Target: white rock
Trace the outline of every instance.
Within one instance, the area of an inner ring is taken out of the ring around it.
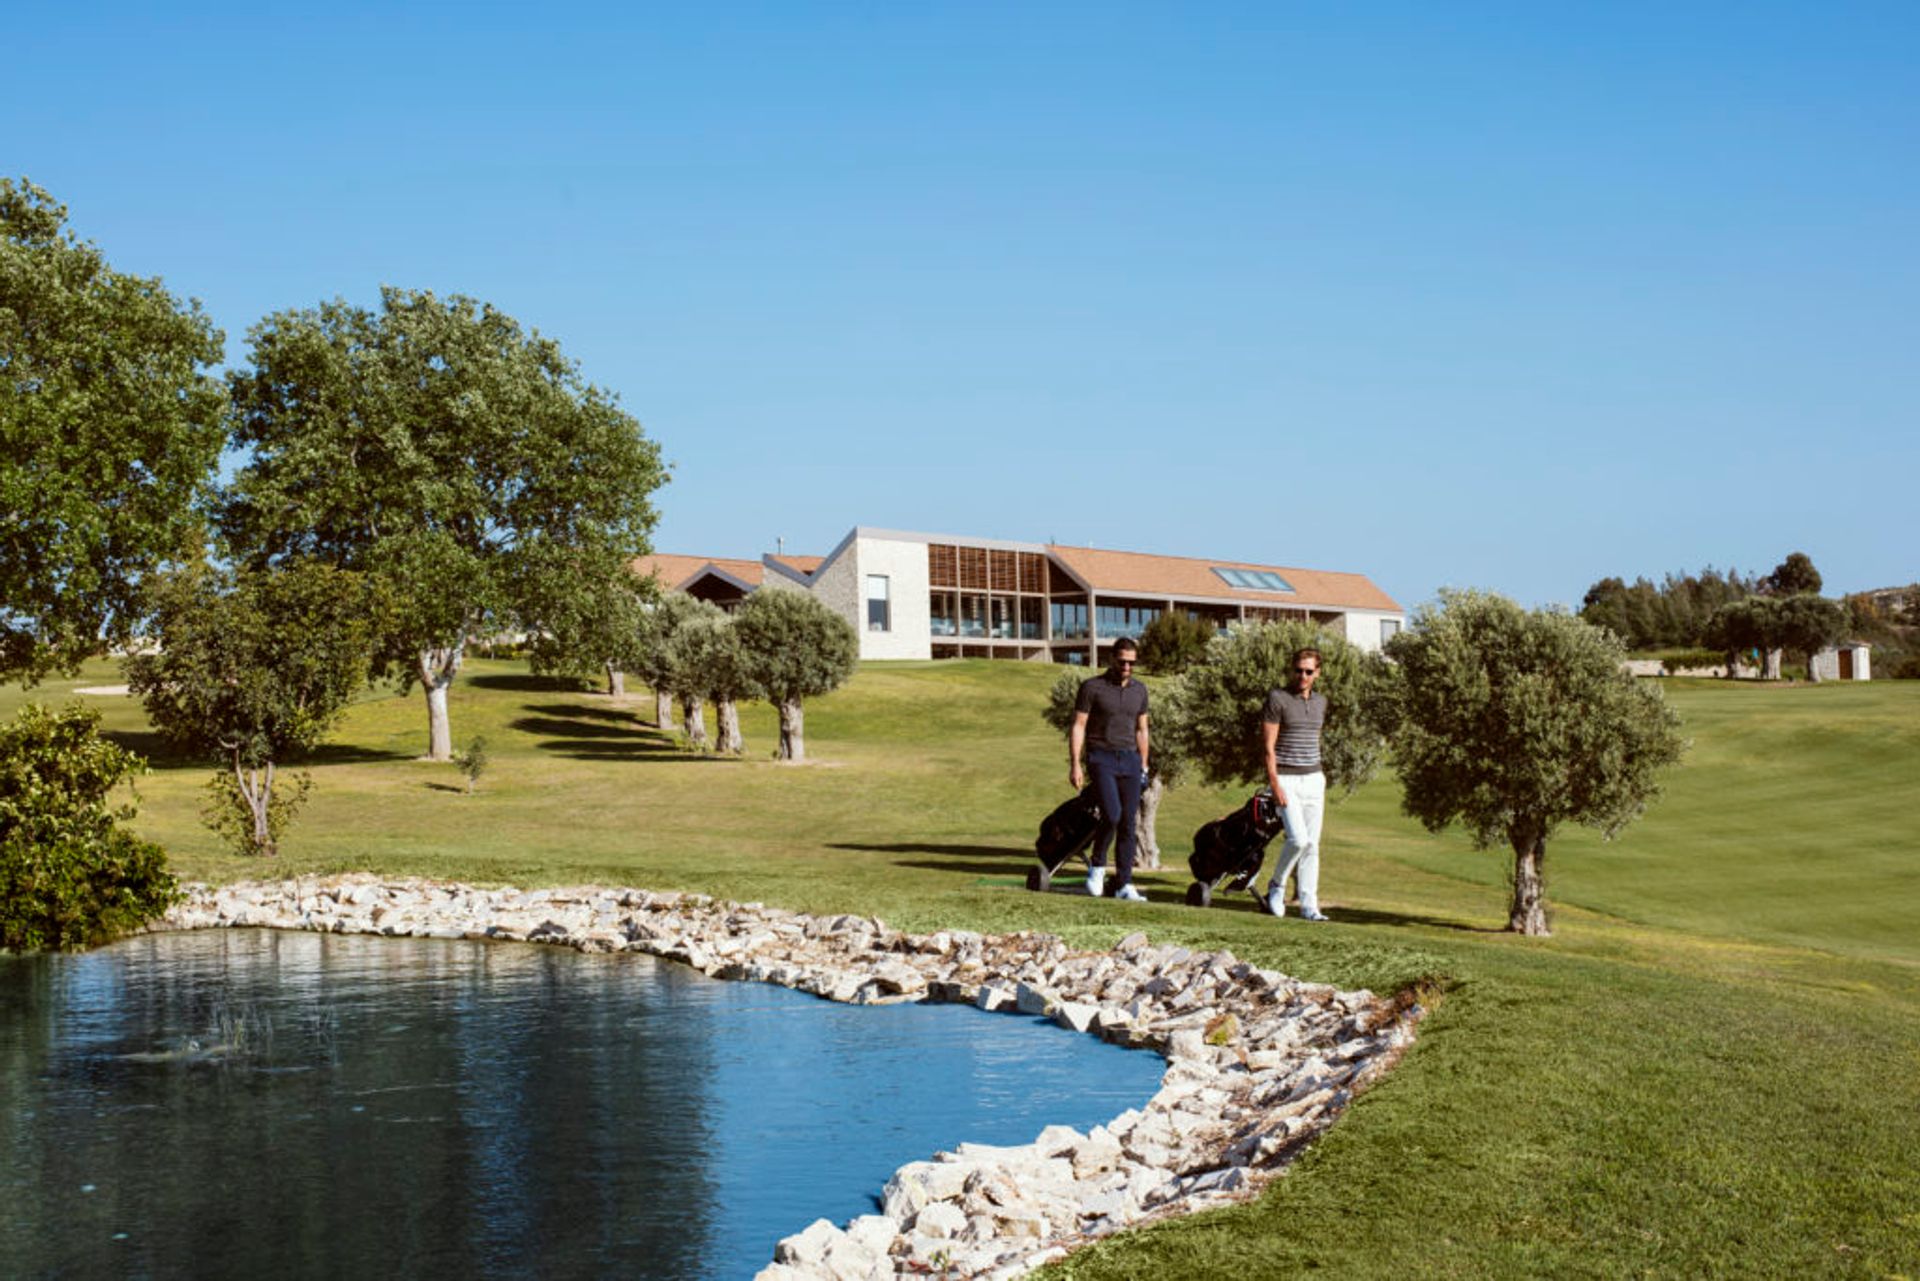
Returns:
[[[955,1236],[965,1228],[968,1216],[951,1201],[936,1201],[927,1205],[918,1212],[912,1222],[913,1231],[925,1237],[944,1238]]]
[[[827,1219],[816,1220],[800,1232],[782,1239],[775,1247],[775,1262],[800,1267],[823,1268],[829,1245],[843,1236],[840,1230]]]

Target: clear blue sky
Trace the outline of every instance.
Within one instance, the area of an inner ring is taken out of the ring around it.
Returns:
[[[0,170],[47,186],[116,265],[202,299],[243,362],[246,329],[263,315],[336,296],[371,304],[382,283],[480,296],[559,340],[592,381],[615,391],[675,463],[656,543],[662,550],[720,555],[825,551],[854,523],[1363,571],[1410,607],[1445,585],[1492,587],[1528,603],[1575,602],[1597,577],[1716,566],[1764,572],[1795,548],[1809,552],[1835,592],[1920,578],[1920,4],[1126,3],[1096,4],[877,4],[297,6],[13,4],[7,24]]]

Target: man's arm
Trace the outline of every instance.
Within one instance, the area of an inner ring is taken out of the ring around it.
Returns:
[[[1278,805],[1284,807],[1288,802],[1286,794],[1280,783],[1276,765],[1275,753],[1280,726],[1273,721],[1263,721],[1262,728],[1263,763],[1269,786]]]
[[[1082,758],[1089,712],[1077,710],[1072,721],[1069,734],[1070,768],[1069,777],[1071,786],[1078,792],[1084,785],[1084,774],[1082,766]]]
[[[1135,737],[1136,747],[1141,760],[1143,775],[1151,772],[1149,763],[1151,746],[1150,740],[1149,717],[1148,713],[1141,713],[1137,719]]]

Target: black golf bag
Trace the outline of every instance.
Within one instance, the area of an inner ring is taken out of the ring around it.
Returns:
[[[1206,823],[1195,832],[1189,866],[1194,879],[1185,896],[1188,904],[1204,908],[1210,904],[1213,891],[1226,881],[1230,890],[1248,889],[1260,870],[1268,844],[1283,830],[1282,807],[1275,804],[1271,793],[1263,790],[1228,816]]]
[[[1027,886],[1030,890],[1044,891],[1050,888],[1052,877],[1071,858],[1086,851],[1094,839],[1100,820],[1100,807],[1090,785],[1054,809],[1041,823],[1034,848],[1041,864],[1028,872]]]

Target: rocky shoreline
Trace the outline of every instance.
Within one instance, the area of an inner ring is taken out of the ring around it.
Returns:
[[[1110,1041],[1158,1052],[1168,1063],[1154,1098],[1085,1134],[1050,1125],[1030,1144],[1010,1148],[969,1144],[899,1168],[884,1187],[882,1212],[837,1226],[823,1219],[779,1242],[759,1281],[947,1276],[1013,1278],[1094,1239],[1145,1222],[1251,1197],[1405,1050],[1423,1010],[1417,1005],[1305,982],[1240,961],[1227,951],[1198,953],[1131,934],[1107,952],[1075,952],[1048,934],[900,933],[869,917],[806,915],[698,895],[598,887],[526,891],[353,875],[190,888],[156,929],[251,927],[561,944],[587,951],[636,951],[684,963],[715,977],[771,982],[846,1003],[957,1002],[1039,1016]]]

